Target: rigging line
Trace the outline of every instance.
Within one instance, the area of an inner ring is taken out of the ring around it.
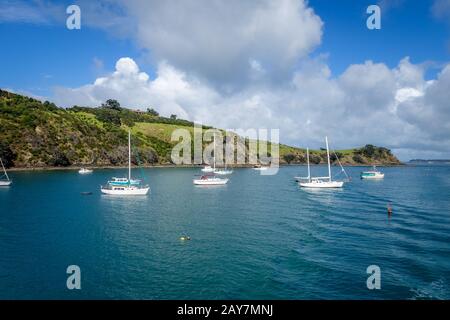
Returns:
[[[132,150],[135,155],[138,166],[141,174],[142,179],[146,184],[146,181],[143,169],[141,164],[142,164],[140,160],[139,153],[137,147],[132,147]]]
[[[335,155],[338,162],[341,168],[341,172],[344,172],[345,175],[350,182],[350,178],[346,172],[340,161],[338,156],[337,155],[335,151],[333,151],[334,155]]]
[[[135,149],[136,157],[139,168],[141,175],[142,178],[145,183],[146,183],[146,177],[143,170],[142,163],[140,160],[139,153],[136,147]]]

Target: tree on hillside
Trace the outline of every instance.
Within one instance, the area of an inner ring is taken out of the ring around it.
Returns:
[[[285,161],[289,164],[293,161],[295,160],[296,156],[294,154],[290,153],[286,154],[283,157]]]
[[[343,156],[343,154],[339,152],[335,152],[331,151],[333,152],[330,155],[330,161],[333,162],[337,161],[337,160],[342,158]]]
[[[159,114],[155,109],[151,108],[147,108],[147,113],[152,116],[157,116],[155,117],[159,116]]]
[[[116,100],[112,99],[108,99],[105,103],[102,104],[102,107],[111,109],[120,111],[122,109],[119,102]]]
[[[57,166],[66,167],[71,165],[71,163],[66,154],[62,152],[63,151],[56,149],[58,150],[55,150],[52,156],[48,161],[47,164],[53,166]]]
[[[352,158],[355,162],[361,164],[365,162],[363,157],[359,154],[355,154]]]
[[[16,156],[9,146],[4,143],[0,142],[0,157],[2,160],[5,167],[8,168],[14,166],[14,161],[16,158]]]
[[[314,154],[310,154],[310,162],[313,164],[320,164],[321,160],[322,162],[322,157],[319,155]]]
[[[177,119],[177,115],[173,114],[170,116],[170,119],[175,120]]]
[[[374,156],[376,149],[373,145],[369,144],[362,148],[362,152],[365,156],[370,158]]]
[[[96,111],[96,115],[97,119],[103,122],[109,123],[120,126],[121,124],[121,120],[119,112],[117,110],[113,110],[108,108],[101,108],[97,110]]]

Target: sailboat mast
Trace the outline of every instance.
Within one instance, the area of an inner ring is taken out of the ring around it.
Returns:
[[[1,158],[0,157],[0,162],[2,166],[4,173],[8,181],[9,181],[9,178],[5,168],[3,164],[3,162]]]
[[[327,136],[325,137],[326,141],[327,156],[328,164],[328,174],[329,180],[331,183],[331,168],[330,161],[329,148]]]
[[[309,148],[307,148],[307,158],[308,174],[308,179],[310,183],[311,181],[310,166],[309,152]]]
[[[129,157],[128,162],[128,176],[129,184],[131,184],[131,131],[129,131],[128,144],[128,153]]]

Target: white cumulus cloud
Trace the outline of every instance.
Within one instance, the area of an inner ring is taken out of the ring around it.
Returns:
[[[425,152],[436,152],[450,149],[450,114],[449,109],[450,65],[443,69],[438,78],[433,81],[425,81],[420,67],[412,64],[408,58],[403,59],[396,68],[390,69],[386,65],[369,61],[362,64],[351,65],[339,76],[333,77],[326,63],[320,59],[310,60],[299,67],[292,75],[290,81],[278,86],[257,82],[233,93],[223,93],[208,82],[178,69],[164,61],[158,64],[156,76],[153,80],[144,72],[140,71],[136,63],[130,58],[120,58],[116,64],[115,71],[87,85],[77,88],[58,88],[55,92],[55,101],[68,107],[73,104],[88,105],[98,105],[110,98],[117,99],[125,106],[142,109],[153,106],[163,115],[176,114],[180,117],[224,128],[280,128],[282,142],[298,145],[321,145],[323,136],[330,135],[335,147],[345,148],[370,143],[386,146],[398,151],[400,155],[410,155],[418,148]]]

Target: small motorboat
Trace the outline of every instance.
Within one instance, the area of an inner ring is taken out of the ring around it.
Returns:
[[[214,174],[221,175],[229,175],[233,173],[233,170],[230,170],[225,168],[223,169],[216,169],[214,172]]]
[[[208,165],[204,166],[201,170],[203,172],[207,173],[214,172],[214,168]]]
[[[79,168],[81,169],[77,172],[80,174],[89,174],[93,172],[93,170],[85,168]]]
[[[267,166],[255,165],[253,168],[253,170],[260,171],[264,171],[269,169],[269,167]]]
[[[381,172],[376,169],[376,166],[374,166],[373,165],[372,170],[362,172],[360,176],[362,180],[363,179],[383,179],[384,177],[384,173]]]

